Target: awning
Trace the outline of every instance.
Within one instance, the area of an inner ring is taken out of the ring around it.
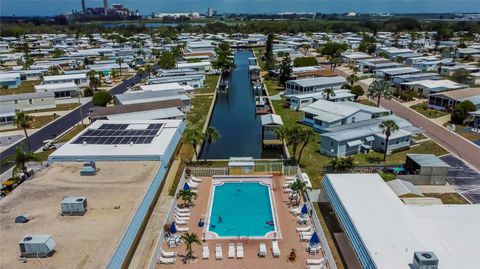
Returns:
[[[375,140],[374,136],[369,136],[365,138],[366,140],[366,141],[370,142]]]
[[[353,141],[347,142],[347,145],[350,147],[358,146],[362,144],[364,144],[359,140],[355,140]]]

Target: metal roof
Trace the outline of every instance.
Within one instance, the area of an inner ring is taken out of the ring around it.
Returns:
[[[438,157],[432,154],[416,154],[410,153],[412,154],[407,154],[407,158],[408,157],[413,161],[421,166],[434,167],[450,167],[449,165]]]

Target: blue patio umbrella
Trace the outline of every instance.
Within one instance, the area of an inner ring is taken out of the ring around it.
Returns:
[[[175,234],[177,231],[175,222],[173,222],[170,227],[170,233]]]
[[[320,242],[318,236],[316,232],[314,232],[311,238],[309,244],[311,245],[309,246],[314,246],[319,244]]]
[[[306,204],[304,204],[301,210],[301,214],[308,214],[308,210]]]
[[[184,192],[185,191],[190,190],[190,187],[186,182],[183,187]]]

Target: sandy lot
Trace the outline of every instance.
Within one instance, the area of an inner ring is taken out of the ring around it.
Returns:
[[[27,264],[19,261],[20,254],[18,242],[25,234],[52,234],[57,245],[56,252],[53,256],[41,260],[48,269],[73,268],[77,269],[90,268],[105,268],[118,243],[123,235],[159,166],[159,162],[98,162],[96,167],[100,170],[95,177],[80,177],[79,173],[83,163],[55,163],[40,173],[32,180],[24,183],[11,194],[0,201],[0,268],[42,268],[40,262],[35,259],[28,259]],[[88,203],[88,212],[83,216],[60,216],[60,202],[63,196],[86,196]],[[23,213],[27,213],[31,218],[30,222],[23,224],[14,224],[14,218]],[[116,205],[121,208],[115,210]]]

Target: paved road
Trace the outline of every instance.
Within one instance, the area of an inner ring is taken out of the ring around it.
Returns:
[[[439,125],[433,122],[419,114],[397,102],[393,100],[389,100],[381,99],[381,105],[385,108],[394,111],[394,114],[410,121],[415,126],[423,128],[428,136],[433,140],[448,150],[461,158],[478,170],[480,170],[480,147],[476,146],[472,143],[464,139],[458,135]]]
[[[440,157],[444,161],[450,165],[448,173],[447,181],[455,190],[461,194],[471,203],[476,204],[480,204],[480,172],[473,169],[466,165],[462,160],[451,154],[450,154]]]
[[[73,110],[59,119],[44,127],[31,135],[30,136],[30,150],[35,151],[39,149],[43,146],[43,141],[51,139],[55,136],[59,135],[66,131],[80,121],[80,108],[85,118],[88,114],[89,110],[94,106],[91,100],[80,107]],[[139,82],[141,77],[139,75],[135,75],[116,86],[112,88],[109,92],[112,96],[118,94],[124,93],[127,89],[127,87]],[[0,153],[2,159],[6,158],[13,155],[17,147],[27,140],[24,138],[11,146]],[[0,172],[2,173],[11,167],[4,167]],[[142,77],[145,78],[146,74]]]

